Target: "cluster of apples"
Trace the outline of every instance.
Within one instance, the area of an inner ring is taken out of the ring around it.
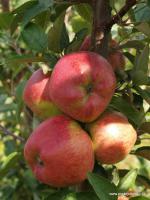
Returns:
[[[81,51],[72,53],[64,56],[57,62],[52,72],[45,73],[40,69],[33,73],[26,85],[23,97],[25,102],[32,111],[44,121],[37,127],[29,137],[25,145],[24,152],[25,157],[35,176],[38,180],[46,184],[56,187],[64,187],[80,183],[86,179],[87,173],[93,170],[95,159],[102,164],[114,164],[124,159],[131,150],[136,140],[136,132],[125,116],[119,112],[113,111],[105,111],[115,91],[116,81],[114,70],[108,61],[97,53],[85,51],[82,45]]]

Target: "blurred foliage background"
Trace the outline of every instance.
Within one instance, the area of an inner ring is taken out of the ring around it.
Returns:
[[[91,34],[92,28],[92,9],[88,4],[74,5],[67,3],[60,3],[58,4],[53,1],[35,1],[17,0],[5,1],[1,0],[0,27],[0,200],[28,200],[61,199],[65,200],[98,199],[94,193],[76,193],[76,188],[57,189],[51,188],[36,181],[24,160],[23,153],[23,149],[25,141],[39,122],[39,121],[28,108],[24,104],[22,98],[23,89],[26,82],[33,72],[41,66],[43,70],[52,69],[59,58],[63,55],[70,52],[78,50],[86,35]],[[113,166],[102,166],[95,167],[95,171],[117,185],[125,174],[129,175],[124,180],[126,184],[122,191],[128,191],[137,192],[137,196],[146,196],[139,199],[144,200],[150,196],[150,106],[149,108],[150,100],[149,53],[150,31],[150,1],[143,0],[138,2],[136,6],[117,24],[112,29],[111,34],[119,43],[120,47],[123,51],[126,58],[126,66],[125,70],[117,75],[118,85],[114,96],[109,106],[110,107],[125,114],[136,129],[138,133],[138,139],[131,155],[121,162]],[[125,0],[111,1],[112,13],[114,16],[125,3]],[[95,180],[94,184],[102,185]],[[10,3],[4,6],[4,2]]]

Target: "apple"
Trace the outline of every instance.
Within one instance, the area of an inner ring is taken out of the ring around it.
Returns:
[[[109,62],[114,70],[115,71],[120,70],[125,68],[125,58],[122,51],[120,49],[119,51],[119,46],[117,42],[113,39],[112,38],[109,44],[110,51],[109,54],[108,58],[107,58]]]
[[[107,111],[98,119],[94,122],[89,125],[89,131],[91,134],[94,146],[95,156],[96,154],[96,159],[102,164],[114,164],[122,160],[129,154],[135,143],[137,138],[137,135],[135,130],[132,125],[128,122],[128,120],[122,113],[113,111],[109,112]]]
[[[55,115],[60,114],[60,110],[57,107],[51,100],[48,94],[48,83],[51,75],[51,71],[46,74],[43,73],[42,69],[37,69],[39,70],[35,71],[27,82],[27,83],[24,89],[23,96],[24,101],[31,110],[38,116],[43,119],[43,118],[47,118]]]
[[[113,39],[111,39],[109,43],[109,54],[107,59],[108,61],[111,65],[114,71],[120,70],[125,68],[125,58],[122,51],[120,49],[119,51],[119,46],[117,42]],[[86,51],[90,50],[91,42],[91,36],[89,35],[87,36],[86,36],[82,44],[81,43],[80,51]]]
[[[118,200],[128,200],[130,199],[125,196],[120,196],[119,195]]]
[[[94,153],[91,139],[88,135],[80,126],[77,122],[68,117],[63,115],[59,115],[46,120],[39,125],[33,132],[30,136],[25,145],[24,151],[24,155],[26,160],[31,168],[36,178],[40,181],[51,186],[58,187],[63,187],[72,185],[77,184],[85,180],[87,176],[87,173],[92,171],[94,166]]]
[[[53,70],[49,84],[49,91],[50,97],[55,104],[66,114],[67,114],[73,118],[82,122],[90,122],[94,120],[105,110],[109,103],[114,93],[116,84],[116,79],[112,68],[105,58],[93,52],[88,52],[77,52],[66,55],[61,58],[56,64]]]

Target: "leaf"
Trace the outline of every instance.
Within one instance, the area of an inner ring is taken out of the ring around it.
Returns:
[[[43,57],[35,56],[31,54],[30,55],[28,54],[24,55],[14,55],[8,58],[7,59],[5,63],[8,64],[21,64],[25,63],[40,62],[44,62],[47,60]]]
[[[146,90],[139,88],[141,87],[136,86],[135,88],[138,93],[140,94],[143,99],[145,99],[145,100],[150,106],[150,91],[145,89]]]
[[[69,44],[69,37],[66,27],[65,23],[63,23],[62,32],[61,30],[60,44],[60,50],[63,51],[66,47],[67,49],[67,47]]]
[[[144,3],[139,3],[141,4],[137,4],[136,8],[134,10],[136,22],[141,22],[150,21],[150,8]]]
[[[134,186],[137,176],[137,171],[138,170],[134,169],[130,171],[121,179],[121,181],[119,183],[118,188],[119,186],[119,191],[123,192],[127,192],[128,190]]]
[[[11,12],[14,14],[18,14],[25,13],[25,11],[28,11],[26,10],[31,9],[29,8],[37,4],[37,1],[35,0],[31,1],[28,1],[22,4]]]
[[[150,189],[150,182],[149,177],[146,177],[142,175],[138,175],[137,177],[137,181],[138,183],[146,188]]]
[[[24,41],[30,49],[34,50],[38,52],[42,52],[45,51],[48,46],[48,40],[47,36],[42,28],[35,24],[32,23],[25,27],[25,28],[22,32],[22,37]]]
[[[131,200],[150,200],[149,198],[142,196],[136,196],[138,197],[133,197],[129,199]]]
[[[117,187],[112,183],[111,183],[105,178],[96,174],[92,173],[88,173],[88,179],[93,188],[100,200],[117,200],[117,191]],[[116,194],[116,195],[114,195],[112,194]]]
[[[92,10],[91,6],[90,6],[87,4],[82,4],[80,5],[76,5],[75,8],[81,17],[85,19],[87,21],[91,23],[92,23],[92,17],[93,19],[92,14]]]
[[[85,28],[83,29],[80,30],[80,31],[76,33],[73,39],[68,46],[65,52],[66,54],[72,52],[78,51],[81,45],[87,34],[87,29]]]
[[[146,73],[141,70],[136,70],[132,69],[134,70],[131,72],[132,79],[135,85],[148,85],[149,83],[149,77],[147,75],[147,73]]]
[[[138,25],[134,27],[139,31],[143,33],[147,36],[150,37],[150,25],[148,23],[145,22],[141,23]]]
[[[135,68],[137,71],[140,70],[145,73],[147,73],[148,69],[149,59],[149,43],[148,46],[147,44],[138,58],[137,65],[136,64]]]
[[[0,29],[9,29],[11,24],[13,20],[13,14],[12,14],[8,12],[9,13],[0,13]]]
[[[12,104],[1,104],[0,107],[0,113],[11,111],[16,110],[17,106],[15,103],[10,103]]]
[[[48,37],[48,42],[49,50],[59,53],[58,52],[62,51],[61,50],[60,46],[61,42],[61,39],[64,26],[64,22],[65,12],[63,12],[56,20],[53,25],[53,27],[49,30]]]
[[[1,167],[0,168],[0,176],[3,177],[7,174],[9,170],[13,168],[16,164],[18,159],[19,159],[20,155],[18,152],[14,152],[10,154],[3,163]]]
[[[47,54],[49,53],[45,54],[44,57],[46,61],[47,63],[48,61],[48,67],[49,65],[50,69],[53,69],[55,65],[59,59],[59,57],[53,54],[49,54],[51,53]]]
[[[124,49],[125,48],[131,48],[140,49],[140,50],[144,48],[145,45],[144,45],[142,41],[138,40],[130,40],[132,41],[128,41],[125,43],[120,45],[119,48],[123,49],[122,48]]]
[[[118,96],[114,96],[112,99],[111,104],[110,102],[110,107],[111,107],[118,110],[119,111],[125,114],[127,117],[129,119],[138,126],[142,123],[144,116],[144,115],[139,112],[139,111],[135,109],[135,107],[126,101],[120,96],[116,97]]]
[[[28,9],[26,11],[24,14],[22,24],[23,29],[30,21],[32,19],[39,14],[49,9],[49,7],[53,5],[53,1],[52,0],[48,0],[42,1],[44,0],[39,0],[39,3],[36,4],[32,6]]]
[[[150,146],[145,146],[138,148],[135,153],[135,154],[145,158],[149,160],[150,160]]]
[[[127,52],[122,53],[125,55],[123,56],[126,56],[131,63],[134,64],[135,59],[135,55],[134,57],[131,53]]]
[[[88,34],[91,34],[92,28],[92,23],[89,22],[84,19],[80,16],[78,15],[79,16],[74,16],[71,21],[72,28],[75,33],[79,32],[81,29],[85,29],[85,27],[88,31]]]

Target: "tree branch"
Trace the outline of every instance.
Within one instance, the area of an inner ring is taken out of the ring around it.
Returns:
[[[0,125],[0,130],[7,136],[12,136],[15,140],[19,140],[20,142],[24,142],[25,140],[23,137],[17,136],[12,133],[4,127]]]
[[[3,12],[9,12],[9,0],[1,0],[2,8]]]
[[[107,29],[111,29],[112,26],[120,21],[120,20],[135,4],[136,6],[137,0],[126,0],[126,3],[125,4],[117,14],[113,16],[109,23],[107,25]]]
[[[109,36],[110,30],[106,29],[106,26],[111,19],[111,9],[109,4],[109,0],[94,0],[93,3],[93,15],[94,13],[93,19],[93,23],[92,40],[92,50],[100,54],[105,57],[107,57],[108,53],[108,46]]]

